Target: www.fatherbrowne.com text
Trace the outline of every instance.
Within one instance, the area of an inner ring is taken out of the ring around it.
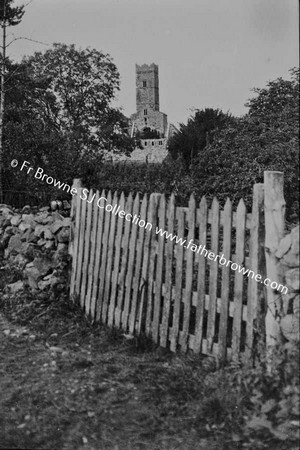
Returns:
[[[232,270],[237,271],[245,276],[250,277],[256,281],[277,290],[277,291],[285,294],[288,292],[288,288],[274,281],[272,281],[268,278],[263,279],[262,275],[258,274],[251,270],[244,267],[237,263],[225,258],[223,254],[222,255],[216,254],[210,250],[206,249],[205,245],[199,244],[197,246],[192,238],[188,243],[185,239],[180,238],[176,235],[169,233],[165,230],[159,229],[156,226],[156,234],[159,234],[160,236],[172,241],[197,254],[202,255],[212,261],[218,261],[220,265],[230,267]]]

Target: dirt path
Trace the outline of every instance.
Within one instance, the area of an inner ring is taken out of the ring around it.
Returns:
[[[135,342],[126,339],[117,333],[99,329],[96,333],[79,333],[73,330],[62,335],[58,333],[37,332],[29,326],[20,326],[9,323],[1,314],[0,319],[0,366],[1,388],[0,423],[0,448],[109,450],[160,449],[208,449],[221,448],[211,437],[205,437],[208,433],[204,426],[202,437],[197,422],[197,411],[199,407],[199,393],[193,380],[193,365],[188,365],[185,360],[157,351],[143,352],[135,346]]]

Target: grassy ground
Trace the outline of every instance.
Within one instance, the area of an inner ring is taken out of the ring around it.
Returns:
[[[242,408],[240,408],[241,396],[238,392],[229,388],[223,372],[214,370],[214,361],[210,358],[176,355],[154,348],[147,339],[127,339],[118,331],[91,325],[84,317],[79,309],[68,302],[66,295],[35,297],[27,293],[10,297],[1,293],[0,301],[0,449],[36,449],[133,450],[140,449],[155,450],[222,449],[267,448],[253,445],[242,437]],[[272,446],[270,448],[292,448]]]

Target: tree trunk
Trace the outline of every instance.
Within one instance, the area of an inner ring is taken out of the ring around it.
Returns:
[[[4,111],[5,89],[5,70],[6,48],[6,33],[5,10],[5,2],[4,5],[4,16],[2,24],[2,52],[1,71],[0,94],[1,95],[0,100],[0,203],[3,203],[3,137],[4,115]]]

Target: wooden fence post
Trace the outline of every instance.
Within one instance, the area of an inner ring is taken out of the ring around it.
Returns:
[[[284,177],[283,172],[273,171],[264,171],[264,197],[265,219],[265,244],[266,274],[270,285],[272,282],[281,283],[280,267],[277,259],[275,255],[280,239],[284,236],[285,222],[285,202],[283,192]],[[280,327],[278,322],[280,309],[280,297],[275,289],[267,285],[267,312],[265,321],[266,331],[266,342],[267,348],[271,349],[275,345],[281,341],[281,336]]]
[[[78,225],[76,219],[78,212],[78,206],[80,205],[80,201],[79,196],[81,192],[81,180],[77,178],[73,180],[73,184],[71,190],[76,189],[77,194],[72,197],[70,218],[71,218],[68,252],[72,259],[70,266],[70,271],[71,271],[69,279],[70,279],[70,295],[72,296],[74,293],[75,269],[75,261],[74,261],[77,256],[76,242],[76,238],[78,234]],[[77,229],[76,226],[77,225]]]

